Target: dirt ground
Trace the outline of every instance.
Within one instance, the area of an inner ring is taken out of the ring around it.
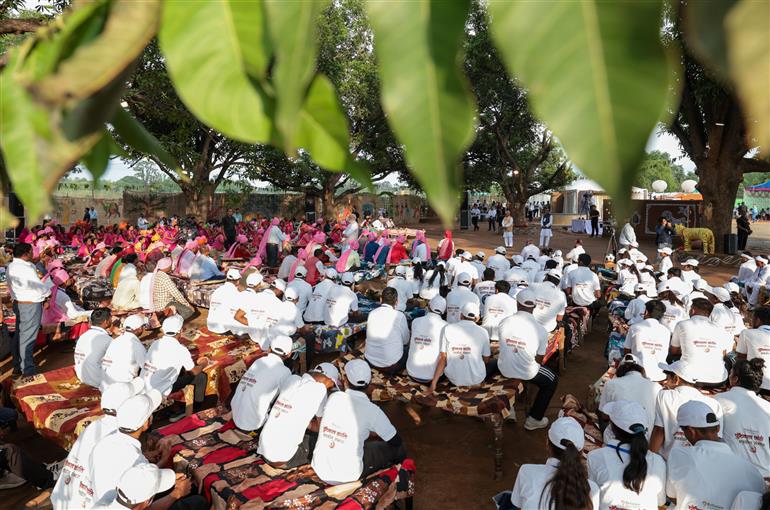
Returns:
[[[414,458],[417,466],[415,508],[469,509],[490,508],[492,497],[499,491],[512,488],[518,469],[522,464],[543,462],[546,442],[545,431],[527,432],[522,427],[525,412],[521,404],[516,406],[517,421],[508,420],[504,425],[504,474],[500,481],[493,480],[493,460],[492,431],[484,422],[473,418],[457,417],[435,409],[422,410],[422,424],[417,427],[405,411],[403,404],[392,403],[382,406],[405,440],[410,457]],[[607,336],[606,316],[602,314],[593,324],[593,329],[582,346],[570,355],[566,372],[560,375],[559,387],[546,415],[552,420],[560,409],[560,397],[569,392],[585,399],[588,387],[606,370],[606,361],[602,355]],[[45,461],[59,460],[66,455],[64,451],[35,433],[26,423],[7,440],[22,445],[35,458]],[[455,245],[473,252],[484,250],[489,257],[502,242],[501,236],[487,231],[486,223],[480,231],[454,230]],[[595,238],[556,230],[551,247],[568,251],[579,237],[585,248],[597,260],[602,260],[608,245],[607,238]],[[41,371],[50,370],[72,363],[71,347],[60,344],[42,351],[35,359]],[[33,508],[40,495],[28,486],[2,493],[0,509]],[[704,268],[703,274],[712,285],[724,282],[737,271],[734,267]],[[444,232],[439,226],[427,224],[426,229],[433,249]],[[514,240],[514,247],[508,254],[519,253],[528,236],[519,234]],[[10,359],[0,364],[0,380],[10,376]],[[650,256],[655,252],[652,244],[642,244],[641,249]],[[759,224],[759,229],[770,231],[770,224]],[[532,229],[532,239],[538,230]]]

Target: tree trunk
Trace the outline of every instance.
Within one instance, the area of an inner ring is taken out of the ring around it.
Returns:
[[[199,221],[206,221],[210,213],[212,213],[212,205],[215,189],[212,183],[198,183],[197,185],[181,187],[185,198],[185,215],[194,216]]]
[[[699,226],[711,229],[715,237],[715,250],[720,253],[724,251],[724,235],[732,232],[732,214],[737,191],[742,179],[742,174],[732,171],[728,172],[720,171],[719,165],[736,168],[740,161],[721,161],[714,159],[704,159],[696,162],[697,167],[696,172],[699,177],[698,188],[704,198],[698,212],[699,216]]]
[[[335,203],[335,184],[327,180],[324,184],[323,188],[321,192],[323,218],[327,220],[334,218],[336,216]]]

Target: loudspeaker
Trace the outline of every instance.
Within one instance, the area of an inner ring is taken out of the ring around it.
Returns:
[[[724,253],[732,255],[736,254],[737,250],[737,234],[725,234],[723,239]]]
[[[309,223],[313,223],[316,219],[315,204],[315,198],[308,196],[305,199],[305,221]]]
[[[465,191],[467,192],[463,192],[463,199],[460,210],[460,229],[468,229],[470,224],[469,203],[469,192]]]

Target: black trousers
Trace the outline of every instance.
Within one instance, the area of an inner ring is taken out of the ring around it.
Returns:
[[[210,506],[204,496],[196,494],[191,494],[174,502],[169,508],[169,510],[209,510]]]
[[[266,244],[267,265],[270,267],[278,267],[278,260],[279,248],[277,244],[271,243]]]
[[[363,463],[363,470],[360,478],[362,479],[380,470],[398,463],[406,459],[407,453],[403,443],[398,446],[393,446],[386,442],[381,440],[371,440],[365,442],[364,446]]]
[[[599,236],[599,227],[598,222],[599,224],[598,218],[591,218],[591,236]]]
[[[478,226],[479,218],[480,217],[474,216],[471,219],[472,223],[474,227],[474,230],[479,230],[479,224]]]
[[[743,251],[741,250],[745,250],[747,242],[749,236],[748,232],[743,231],[739,229],[737,233],[737,249]]]
[[[403,354],[399,361],[392,365],[388,367],[377,367],[373,365],[367,360],[367,362],[371,367],[375,368],[380,372],[384,374],[394,374],[399,373],[405,369],[408,358],[409,345],[405,345],[403,349]]]
[[[0,443],[0,472],[7,470],[22,478],[35,487],[42,489],[52,488],[54,484],[52,473],[46,468],[44,464],[33,459],[17,445],[9,443]]]
[[[203,372],[194,375],[190,372],[186,371],[181,373],[172,387],[172,392],[178,391],[191,384],[194,386],[194,402],[199,404],[203,402],[205,398],[205,392],[208,379],[207,375]]]
[[[548,368],[541,365],[539,370],[535,377],[526,382],[533,384],[538,387],[538,392],[532,406],[529,411],[528,415],[537,421],[543,418],[558,385],[558,376]],[[494,375],[499,374],[498,361],[496,358],[489,361],[486,366],[487,376],[487,380],[491,379]]]
[[[312,455],[318,438],[318,434],[307,430],[303,438],[303,439],[293,457],[284,465],[279,468],[282,469],[290,469],[308,464],[312,461]]]
[[[489,230],[493,231],[496,231],[496,222],[495,218],[488,218],[488,232]]]

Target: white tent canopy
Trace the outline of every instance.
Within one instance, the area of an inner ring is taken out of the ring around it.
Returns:
[[[574,181],[568,185],[564,187],[563,191],[593,191],[603,193],[604,189],[594,181],[589,179],[582,178]]]

